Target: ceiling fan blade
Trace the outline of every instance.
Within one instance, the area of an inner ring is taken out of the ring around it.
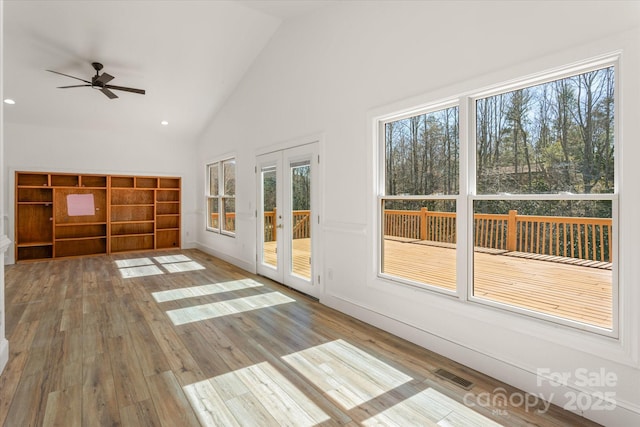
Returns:
[[[118,90],[130,92],[134,93],[143,94],[143,95],[146,93],[145,90],[141,89],[130,88],[126,87],[110,85],[105,85],[104,88]]]
[[[100,89],[102,93],[103,93],[110,99],[118,98],[118,96],[107,88],[104,87]]]
[[[91,85],[91,82],[83,79],[66,74],[51,70],[45,70],[56,74],[57,74],[75,79],[82,81]]]
[[[68,88],[85,87],[91,87],[91,84],[85,84],[81,85],[74,85],[58,87],[56,88]]]
[[[107,73],[103,73],[103,74],[96,78],[95,81],[96,82],[103,84],[105,84],[114,79],[115,78]]]

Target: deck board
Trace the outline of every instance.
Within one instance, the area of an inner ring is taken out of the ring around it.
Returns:
[[[543,313],[606,328],[612,328],[612,272],[609,265],[599,263],[591,266],[577,265],[572,262],[562,262],[561,258],[528,257],[521,253],[511,253],[504,251],[475,251],[474,256],[474,280],[476,297],[525,309],[539,311]],[[424,283],[450,290],[456,290],[456,251],[453,245],[430,245],[423,241],[408,239],[385,239],[384,273],[420,283]],[[310,276],[309,256],[310,239],[295,239],[293,243],[294,270]],[[276,263],[275,242],[266,242],[264,249],[265,259],[272,264]]]

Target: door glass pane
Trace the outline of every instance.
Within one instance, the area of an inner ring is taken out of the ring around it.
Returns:
[[[310,217],[311,191],[310,162],[308,161],[290,163],[291,191],[291,216],[292,220],[291,237],[291,270],[293,274],[309,279],[311,278],[311,222]]]
[[[262,169],[262,188],[263,228],[263,263],[277,268],[277,253],[276,249],[277,227],[276,215],[277,211],[276,204],[276,191],[277,187],[276,174],[276,167],[268,167]]]

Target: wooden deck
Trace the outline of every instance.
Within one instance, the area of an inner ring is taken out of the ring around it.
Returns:
[[[511,256],[509,252],[484,250],[475,252],[475,296],[489,300],[606,328],[612,328],[612,271],[605,268],[587,267],[565,263],[523,258],[521,252]],[[384,269],[385,273],[422,283],[453,290],[456,284],[455,251],[452,245],[443,244],[435,246],[423,241],[386,239],[385,244]],[[294,243],[294,270],[300,274],[309,275],[309,239],[296,239]],[[275,262],[274,241],[265,244],[265,259]]]

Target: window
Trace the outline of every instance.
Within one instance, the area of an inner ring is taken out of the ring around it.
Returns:
[[[475,99],[476,158],[475,165],[476,196],[472,197],[474,221],[473,226],[474,244],[483,250],[474,251],[472,296],[484,302],[507,305],[525,311],[532,311],[609,330],[613,328],[613,268],[615,188],[614,133],[614,67],[610,66]],[[489,261],[497,255],[503,259],[499,266]]]
[[[229,235],[234,235],[236,228],[235,205],[235,187],[236,177],[235,158],[232,158],[207,165],[207,230],[218,232]]]
[[[442,108],[383,123],[385,137],[384,150],[385,155],[384,193],[381,198],[382,224],[381,249],[381,274],[409,283],[431,286],[452,292],[456,291],[456,200],[459,189],[459,151],[458,106],[453,105]]]
[[[595,64],[474,96],[462,96],[457,103],[383,119],[379,122],[380,156],[379,202],[380,206],[380,277],[455,295],[462,299],[609,335],[616,335],[617,298],[616,261],[618,196],[616,187],[615,134],[615,59]],[[469,131],[469,138],[460,136],[459,119]],[[460,152],[468,154],[468,162],[460,162]]]

